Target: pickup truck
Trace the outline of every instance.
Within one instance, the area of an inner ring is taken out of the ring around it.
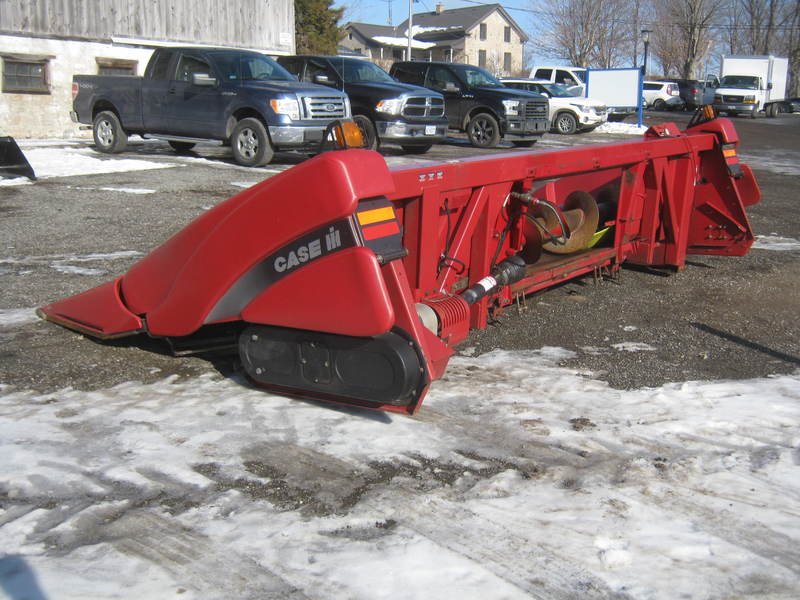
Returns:
[[[465,132],[473,146],[481,148],[495,147],[502,138],[519,147],[530,147],[547,132],[550,126],[548,115],[548,100],[541,95],[507,87],[488,72],[478,67],[458,63],[401,61],[392,64],[390,75],[403,82],[423,86],[443,94],[445,99],[446,113],[450,128]]]
[[[322,86],[300,82],[272,59],[257,52],[219,48],[169,47],[156,49],[150,58],[143,77],[76,75],[73,79],[73,121],[92,125],[95,145],[100,152],[112,153],[124,151],[129,135],[165,139],[178,152],[188,151],[198,142],[211,140],[230,145],[236,162],[245,166],[261,166],[271,161],[275,152],[285,150],[314,151],[319,149],[328,124],[338,120],[350,120],[351,110],[347,96],[342,92]]]
[[[441,142],[447,134],[448,122],[445,116],[445,106],[442,94],[423,87],[398,82],[381,68],[365,59],[348,57],[299,55],[277,57],[279,64],[303,81],[330,86],[345,92],[350,100],[354,120],[361,128],[366,148],[377,149],[380,144],[386,142],[399,144],[405,152],[418,154],[426,152],[435,143]]]

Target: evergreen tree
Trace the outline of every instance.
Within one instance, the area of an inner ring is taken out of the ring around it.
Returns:
[[[338,22],[342,15],[343,8],[332,9],[333,0],[295,0],[296,54],[336,54],[340,33]]]

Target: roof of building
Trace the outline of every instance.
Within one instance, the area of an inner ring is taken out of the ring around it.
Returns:
[[[487,4],[440,11],[430,11],[414,14],[412,20],[413,25],[426,29],[430,28],[445,29],[460,29],[466,32],[476,26],[494,11],[499,11],[502,15],[517,32],[524,41],[530,39],[503,7],[499,4]],[[406,31],[408,19],[398,25],[398,30]]]
[[[421,42],[434,42],[459,39],[465,36],[467,31],[475,27],[494,11],[499,11],[502,15],[517,32],[523,41],[528,41],[528,37],[525,33],[500,4],[488,4],[448,10],[418,13],[414,14],[412,19],[414,40]],[[351,29],[367,40],[381,44],[390,45],[384,40],[405,38],[407,29],[408,18],[397,26],[380,25],[356,22],[350,22],[345,25],[345,29]],[[414,43],[414,47],[427,47],[433,45],[418,46]]]

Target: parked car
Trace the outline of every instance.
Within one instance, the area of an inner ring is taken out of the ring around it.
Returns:
[[[129,135],[166,139],[176,151],[188,151],[199,141],[216,140],[230,145],[237,163],[247,166],[258,166],[268,164],[277,150],[313,151],[320,147],[327,126],[337,120],[349,120],[351,115],[349,100],[343,92],[314,84],[302,83],[277,63],[261,53],[234,49],[190,47],[167,47],[155,49],[149,60],[144,77],[85,75],[76,75],[73,79],[73,121],[93,125],[94,145],[100,152],[112,153],[124,150]]]
[[[390,75],[403,82],[422,86],[444,94],[446,113],[450,128],[465,132],[473,146],[484,148],[495,147],[501,138],[521,147],[531,147],[549,128],[548,101],[540,95],[507,87],[484,69],[466,64],[437,62],[413,62],[403,61],[392,64]]]
[[[701,106],[713,104],[714,98],[714,87],[702,81],[691,79],[675,79],[674,82],[678,85],[679,95],[685,106],[688,110],[693,110]]]
[[[551,131],[562,134],[572,134],[578,131],[591,131],[608,120],[608,107],[603,103],[593,99],[573,96],[565,85],[522,78],[501,78],[502,82],[509,87],[520,89],[540,94],[548,98],[549,102],[549,113],[551,120]]]
[[[678,84],[670,81],[645,81],[643,84],[643,99],[646,105],[656,110],[675,109],[682,108],[683,102],[680,97]]]
[[[304,82],[321,84],[343,91],[349,96],[354,120],[362,130],[367,148],[377,149],[382,142],[398,143],[408,153],[424,153],[434,144],[443,140],[447,134],[448,122],[445,116],[445,104],[442,94],[420,86],[400,83],[375,64],[361,58],[325,56],[281,56],[276,60],[285,68]]]
[[[789,98],[783,102],[782,108],[782,112],[791,113],[800,113],[800,97],[792,97],[794,98]]]

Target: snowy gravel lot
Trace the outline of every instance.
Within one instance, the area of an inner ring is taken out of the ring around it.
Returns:
[[[175,156],[164,143],[132,140],[129,152],[113,157],[98,155],[82,141],[21,141],[23,149],[40,177],[39,182],[4,181],[0,191],[0,593],[13,600],[305,598],[317,599],[712,598],[800,598],[800,300],[800,215],[797,204],[800,163],[800,118],[788,114],[778,119],[735,120],[743,140],[741,154],[755,169],[765,199],[749,211],[759,241],[745,258],[694,257],[682,274],[625,269],[617,281],[574,281],[529,298],[523,312],[510,311],[486,330],[471,335],[413,419],[277,397],[251,388],[228,362],[170,357],[154,342],[100,344],[36,318],[34,307],[89,288],[123,272],[161,241],[216,203],[300,160],[285,154],[265,169],[240,169],[220,147],[199,147],[196,155]],[[632,138],[621,132],[595,132],[578,136],[549,136],[536,148]],[[424,159],[446,159],[477,153],[455,140],[435,148]],[[688,116],[654,112],[647,120],[687,122]],[[392,165],[415,161],[389,148],[383,152]]]

